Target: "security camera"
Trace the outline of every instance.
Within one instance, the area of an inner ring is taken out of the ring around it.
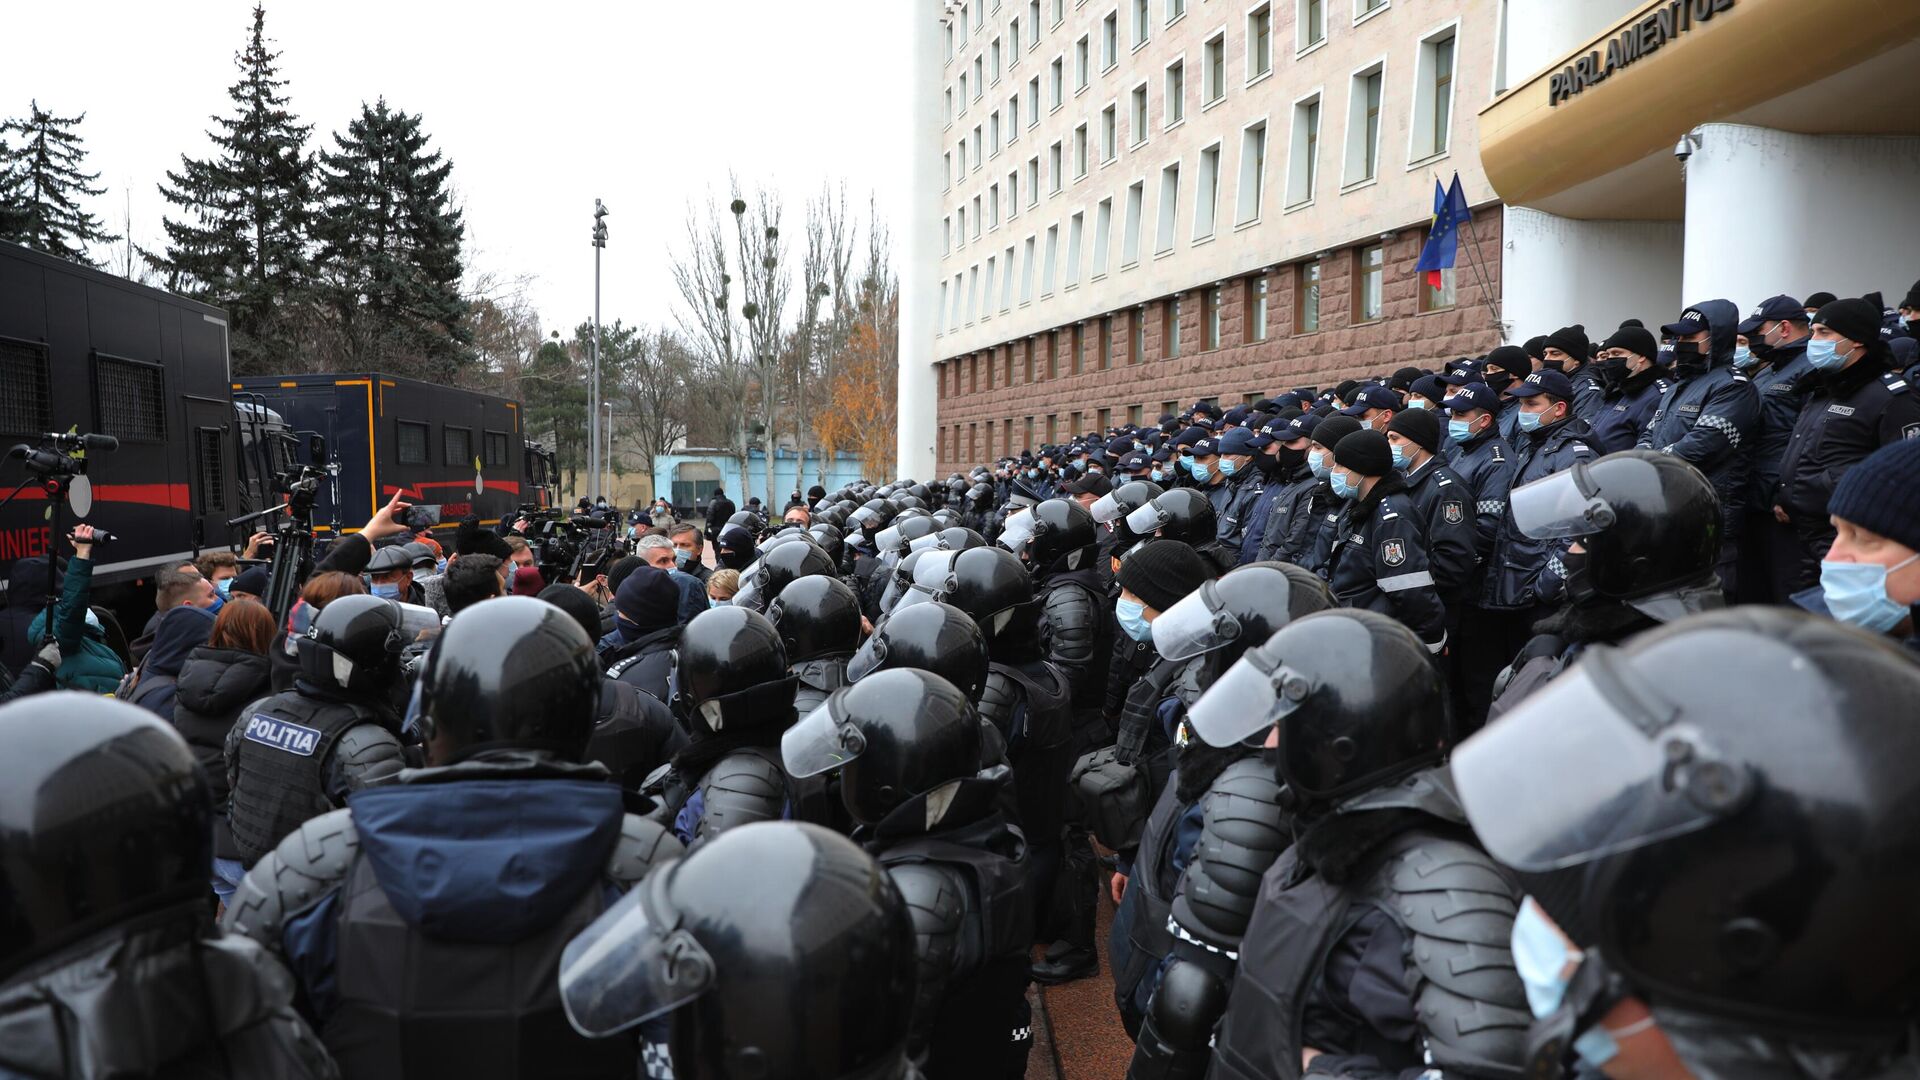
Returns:
[[[1688,134],[1681,136],[1675,146],[1673,152],[1676,159],[1684,164],[1693,154],[1697,145],[1692,135]]]

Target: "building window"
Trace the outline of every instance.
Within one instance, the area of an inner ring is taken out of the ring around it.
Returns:
[[[1131,145],[1137,147],[1145,143],[1148,137],[1148,86],[1143,82],[1132,90],[1130,96],[1130,131]]]
[[[1363,17],[1387,6],[1388,0],[1355,0],[1355,17],[1356,21]]]
[[[982,230],[982,197],[976,194],[972,201],[972,217],[973,225],[971,234],[973,239],[978,239]]]
[[[943,156],[943,190],[950,190],[954,178],[953,173],[954,156],[953,151],[946,151]]]
[[[1035,339],[1029,337],[1024,343],[1024,353],[1023,362],[1025,383],[1030,385],[1036,381],[1035,358]],[[1032,419],[1028,417],[1026,435],[1029,446],[1033,437],[1032,424]]]
[[[968,95],[967,91],[968,75],[963,71],[958,78],[959,103],[958,114],[963,115],[967,112]]]
[[[1217,286],[1207,290],[1202,295],[1203,309],[1202,315],[1203,351],[1218,349],[1221,344],[1221,326],[1224,289]]]
[[[1030,128],[1039,123],[1041,114],[1040,78],[1037,74],[1028,82],[1027,93],[1028,117],[1027,123]]]
[[[1063,103],[1065,94],[1064,58],[1056,57],[1052,62],[1049,69],[1050,87],[1050,109],[1059,109]]]
[[[1374,70],[1352,76],[1347,129],[1347,146],[1345,164],[1345,182],[1349,185],[1374,180],[1377,176],[1380,123],[1380,112],[1384,74],[1377,66]]]
[[[959,44],[962,48],[967,45],[970,38],[967,19],[965,10],[963,9],[957,22],[957,26],[959,31]]]
[[[981,167],[985,159],[983,152],[983,129],[981,125],[975,125],[971,134],[972,143],[971,148],[972,169],[976,171]]]
[[[1224,31],[1206,42],[1203,49],[1203,103],[1210,106],[1225,97],[1226,91],[1226,43]]]
[[[1295,324],[1297,333],[1314,333],[1319,329],[1321,267],[1319,259],[1300,265],[1298,271],[1297,306]]]
[[[1272,69],[1272,52],[1271,45],[1272,15],[1270,3],[1264,3],[1247,14],[1247,81],[1251,82],[1268,74]]]
[[[957,160],[958,168],[956,177],[963,181],[967,172],[967,144],[964,137],[956,145]]]
[[[1249,344],[1266,340],[1268,333],[1268,276],[1263,272],[1249,279],[1246,286],[1245,315],[1246,340]]]
[[[1015,271],[1015,248],[1009,245],[1004,251],[1002,261],[1004,269],[1000,307],[1002,312],[1011,311]],[[1009,353],[1008,383],[1011,383],[1011,354]]]
[[[986,7],[985,0],[976,0],[973,6],[973,27],[975,31],[984,30],[984,19]]]
[[[1029,0],[1027,18],[1032,44],[1037,46],[1041,31],[1041,0]]]
[[[1103,19],[1101,33],[1101,64],[1103,72],[1111,69],[1118,63],[1118,11],[1108,13]]]
[[[1450,267],[1441,270],[1421,272],[1418,287],[1420,312],[1428,312],[1449,309],[1457,305],[1455,269]],[[1423,235],[1423,249],[1426,240]]]
[[[1000,223],[1000,189],[997,183],[990,186],[988,194],[988,229],[997,229]]]
[[[950,254],[952,249],[952,231],[953,217],[949,215],[943,219],[943,255]]]
[[[1149,40],[1150,28],[1149,0],[1132,0],[1133,7],[1132,48],[1137,49],[1143,46]]]
[[[1049,446],[1058,442],[1058,419],[1057,414],[1049,414],[1046,418],[1045,425],[1046,441]]]
[[[950,21],[944,28],[945,59],[949,62],[954,58],[955,50],[955,29]]]
[[[501,432],[484,432],[485,462],[486,467],[502,467],[508,465],[508,434]]]
[[[1354,292],[1353,304],[1354,322],[1371,322],[1381,318],[1383,309],[1384,259],[1383,244],[1373,244],[1360,249],[1355,255]]]
[[[1009,64],[1017,63],[1021,52],[1021,37],[1020,22],[1017,18],[1008,24],[1007,37],[1009,52]]]
[[[1020,137],[1020,95],[1016,93],[1009,98],[1006,111],[1008,119],[1006,134],[1006,141],[1009,145]]]
[[[1110,162],[1116,159],[1118,146],[1117,131],[1117,105],[1110,104],[1103,109],[1101,116],[1101,133],[1100,138],[1101,158],[1103,162]]]
[[[1421,43],[1413,107],[1411,157],[1416,161],[1446,153],[1450,147],[1455,41],[1455,29],[1449,28],[1439,36]]]
[[[1102,408],[1096,411],[1095,430],[1103,436],[1111,427],[1111,408]]]
[[[982,292],[982,303],[981,318],[989,318],[992,310],[996,279],[997,257],[989,256],[985,265],[984,286]],[[992,387],[992,371],[990,366],[988,378],[990,390]]]
[[[1181,299],[1177,293],[1162,303],[1163,321],[1163,359],[1173,359],[1180,357],[1181,341],[1180,333]]]
[[[1024,448],[1031,449],[1035,447],[1035,429],[1034,418],[1029,416],[1024,419]]]
[[[1221,148],[1218,143],[1202,150],[1199,161],[1195,200],[1194,240],[1198,241],[1213,236],[1216,226]]]
[[[1186,14],[1186,0],[1166,0],[1166,21],[1169,25]]]
[[[1184,60],[1176,60],[1165,68],[1165,125],[1171,127],[1184,120],[1185,85],[1184,80]]]
[[[1064,285],[1067,289],[1079,285],[1081,268],[1080,259],[1084,235],[1084,212],[1077,212],[1070,217]]]
[[[938,313],[944,314],[949,308],[949,284],[943,279],[940,284],[940,299]],[[945,383],[943,368],[943,375],[939,384],[943,395]]]
[[[1144,307],[1136,307],[1129,315],[1130,324],[1129,329],[1130,335],[1129,364],[1136,364],[1144,362],[1145,342]]]
[[[1072,328],[1071,335],[1070,373],[1076,376],[1081,374],[1083,370],[1083,328],[1082,324],[1077,324]]]
[[[1106,274],[1108,265],[1113,204],[1111,197],[1100,201],[1097,207],[1094,231],[1091,276],[1098,278]]]
[[[1127,414],[1127,423],[1137,428],[1142,425],[1144,408],[1142,405],[1136,404],[1128,407]]]
[[[1063,151],[1062,142],[1056,141],[1049,147],[1049,194],[1060,194],[1064,184]]]
[[[1055,225],[1047,227],[1041,293],[1043,297],[1051,295],[1055,289],[1059,242],[1059,227]]]
[[[1090,85],[1091,67],[1091,49],[1089,36],[1083,35],[1076,41],[1074,54],[1075,86],[1076,92],[1086,89]]]
[[[1064,21],[1065,13],[1065,4],[1064,0],[1052,0],[1052,5],[1051,20],[1053,25],[1057,26]]]
[[[976,265],[969,269],[968,277],[966,321],[970,324],[976,319],[978,312],[980,267]],[[977,356],[970,364],[970,391],[977,389]]]
[[[1156,236],[1155,255],[1161,255],[1171,252],[1175,248],[1180,184],[1180,167],[1177,162],[1162,169],[1159,193],[1159,221]]]
[[[400,420],[396,422],[396,457],[400,464],[428,464],[430,460],[430,436],[431,424]]]
[[[1144,195],[1144,180],[1129,186],[1125,208],[1125,215],[1121,264],[1123,268],[1137,264],[1139,257]]]
[[[985,77],[984,58],[976,55],[973,66],[973,91],[972,98],[976,101],[980,100],[985,87]]]
[[[1001,41],[996,38],[991,42],[989,51],[990,61],[990,75],[992,83],[997,85],[1002,76],[1002,50]]]
[[[1294,106],[1294,114],[1291,161],[1289,167],[1287,202],[1289,208],[1307,204],[1313,200],[1317,169],[1317,157],[1320,117],[1320,101],[1317,95]]]
[[[1089,166],[1088,129],[1086,124],[1082,123],[1075,128],[1073,136],[1074,155],[1073,162],[1075,179],[1084,178],[1087,173]]]
[[[1029,159],[1027,166],[1027,186],[1028,192],[1027,205],[1031,207],[1037,205],[1040,191],[1040,161],[1037,155]]]
[[[996,111],[990,115],[988,128],[989,132],[989,156],[997,156],[1001,151],[1001,131],[1000,114]]]
[[[1020,204],[1020,185],[1019,174],[1016,170],[1008,173],[1006,181],[1007,187],[1006,216],[1009,220],[1018,215]]]
[[[1111,367],[1112,349],[1112,317],[1104,316],[1099,320],[1098,327],[1099,340],[1097,353],[1099,369],[1106,370]]]
[[[1023,305],[1032,301],[1035,269],[1036,238],[1031,236],[1025,239],[1020,301]]]
[[[954,93],[951,87],[943,91],[944,96],[943,111],[943,123],[950,125],[954,118]]]
[[[1045,339],[1046,355],[1044,377],[1049,380],[1058,379],[1058,337],[1053,333],[1048,333]]]
[[[1267,142],[1267,124],[1262,120],[1243,129],[1236,215],[1236,224],[1245,225],[1259,220],[1263,212],[1264,176]]]
[[[1296,0],[1299,5],[1297,27],[1298,31],[1296,49],[1302,52],[1322,44],[1326,38],[1325,11],[1324,0]]]
[[[958,223],[958,229],[956,236],[959,246],[964,246],[967,230],[966,226],[967,216],[967,210],[965,206],[957,207]]]

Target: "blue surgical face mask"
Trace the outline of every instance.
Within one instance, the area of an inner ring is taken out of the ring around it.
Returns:
[[[1219,466],[1222,476],[1227,477],[1232,477],[1236,471],[1236,462],[1229,458],[1222,457],[1219,462]]]
[[[1151,641],[1151,627],[1149,622],[1144,616],[1144,604],[1121,597],[1116,604],[1116,618],[1124,632],[1135,642],[1144,643]]]
[[[1149,478],[1152,482],[1161,483],[1165,478],[1162,470],[1158,468],[1153,468],[1149,474]]]
[[[1432,407],[1428,401],[1422,398],[1414,397],[1410,396],[1406,403],[1409,408],[1425,410]]]
[[[1190,455],[1183,454],[1177,460],[1179,467],[1190,474],[1194,471],[1195,464],[1194,458]]]
[[[400,587],[398,583],[381,583],[375,582],[370,587],[370,591],[373,596],[389,600],[400,600]]]
[[[1524,432],[1532,432],[1538,430],[1542,424],[1542,414],[1523,410],[1517,414],[1517,422],[1520,429]]]
[[[730,600],[726,600],[710,596],[708,598],[710,608],[716,608],[730,605]]]
[[[1359,485],[1348,478],[1348,474],[1338,471],[1333,471],[1330,475],[1330,482],[1333,494],[1341,500],[1352,500],[1359,492]]]
[[[1309,450],[1308,461],[1311,473],[1317,478],[1324,480],[1329,477],[1330,469],[1326,462],[1326,452],[1318,448]]]
[[[1581,957],[1544,917],[1530,897],[1516,915],[1511,936],[1512,954],[1516,972],[1521,977],[1530,1008],[1537,1019],[1544,1019],[1559,1009]],[[1614,1036],[1598,1025],[1580,1034],[1574,1041],[1574,1050],[1586,1063],[1597,1069],[1618,1054],[1619,1048]]]
[[[691,561],[693,553],[687,549],[675,548],[675,557],[676,565],[680,567],[684,567]]]
[[[1732,362],[1734,367],[1738,369],[1746,369],[1755,365],[1758,361],[1747,346],[1737,346],[1734,352]]]
[[[1851,563],[1822,560],[1820,582],[1830,612],[1835,619],[1877,633],[1887,633],[1909,615],[1910,607],[1888,598],[1886,586],[1889,575],[1920,559],[1919,553],[1889,568],[1875,563]]]
[[[1457,443],[1462,443],[1471,438],[1472,434],[1469,421],[1458,419],[1449,419],[1448,424],[1448,433],[1450,438]]]
[[[232,578],[223,578],[218,580],[214,583],[218,596],[224,600],[230,597],[230,593]]]
[[[435,574],[444,574],[449,561],[443,558],[437,560],[435,566]]]
[[[1392,444],[1390,448],[1392,463],[1396,469],[1405,469],[1409,467],[1410,455],[1405,445],[1401,444]]]
[[[1829,370],[1841,367],[1851,355],[1843,356],[1837,352],[1838,341],[1834,339],[1814,339],[1809,339],[1805,355],[1810,365],[1817,370]]]
[[[1211,478],[1211,466],[1195,461],[1191,467],[1191,473],[1196,482],[1205,483]]]
[[[1027,472],[1028,477],[1031,479],[1039,479],[1042,474],[1042,470],[1035,468],[1030,468]]]

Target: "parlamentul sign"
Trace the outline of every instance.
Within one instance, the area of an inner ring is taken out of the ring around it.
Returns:
[[[1733,7],[1737,0],[1672,0],[1647,14],[1606,41],[1604,50],[1597,48],[1571,62],[1549,78],[1550,105],[1555,106],[1606,80],[1617,71],[1647,57],[1716,15]]]

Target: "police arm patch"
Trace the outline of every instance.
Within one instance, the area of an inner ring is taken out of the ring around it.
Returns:
[[[1380,557],[1382,562],[1389,567],[1396,567],[1401,565],[1405,562],[1407,554],[1404,540],[1397,538],[1384,540],[1380,547]]]

